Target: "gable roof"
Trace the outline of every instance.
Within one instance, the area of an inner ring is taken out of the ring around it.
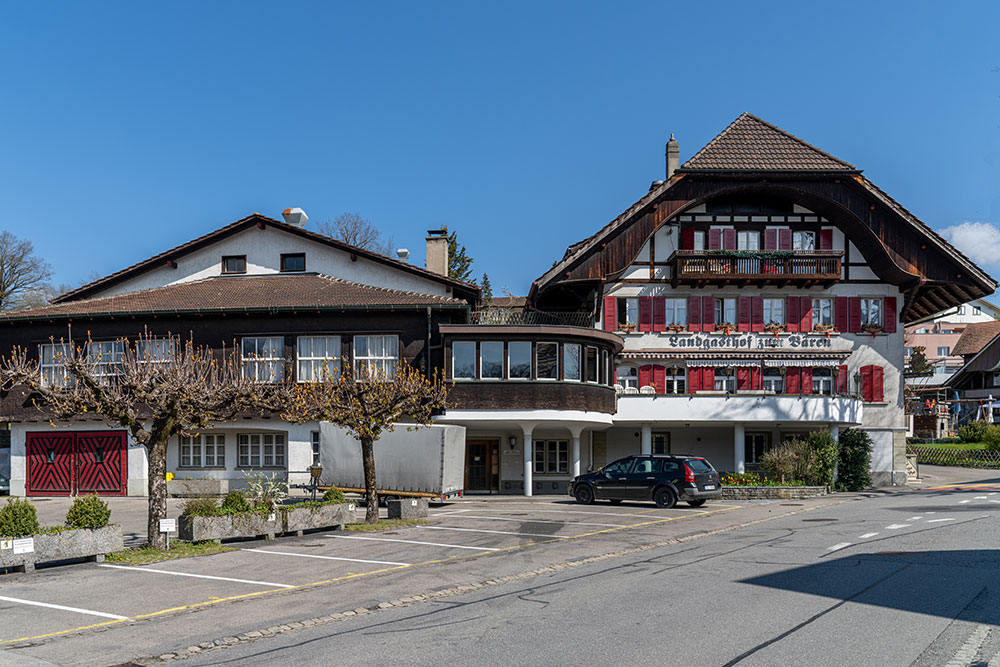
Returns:
[[[959,356],[977,354],[989,344],[1000,332],[1000,321],[990,322],[972,323],[967,325],[959,339],[951,351],[952,355]]]
[[[478,298],[479,288],[475,285],[454,279],[338,240],[327,236],[282,222],[255,212],[248,216],[216,230],[77,288],[52,299],[53,305],[89,297],[102,290],[169,262],[254,226],[264,227],[269,226],[387,266],[456,288],[473,301]]]
[[[462,299],[410,292],[361,284],[322,274],[305,273],[228,276],[218,276],[149,289],[90,299],[81,299],[29,310],[0,313],[0,321],[48,319],[84,316],[109,316],[129,314],[177,314],[201,312],[269,312],[293,310],[337,310],[357,308],[372,309],[436,306],[441,307],[469,307]]]
[[[821,150],[799,138],[749,113],[743,113],[690,159],[681,166],[681,171],[744,171],[858,171],[854,166]]]

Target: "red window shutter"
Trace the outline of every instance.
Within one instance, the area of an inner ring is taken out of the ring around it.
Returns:
[[[722,229],[710,229],[708,233],[708,250],[717,250],[722,249]]]
[[[715,297],[705,296],[702,299],[702,332],[710,332],[715,330]]]
[[[799,331],[803,333],[812,331],[812,297],[800,297],[800,320]]]
[[[750,332],[752,319],[751,314],[751,297],[745,296],[738,297],[737,306],[738,331],[743,332]]]
[[[617,366],[612,365],[612,367],[614,379],[614,384],[618,384],[617,379]]]
[[[655,388],[656,393],[661,394],[666,393],[665,384],[665,367],[661,365],[652,365],[653,379],[652,383]]]
[[[775,228],[767,228],[764,232],[764,250],[777,250],[778,246],[778,230]]]
[[[751,332],[763,332],[764,328],[763,315],[763,297],[751,297]]]
[[[604,301],[604,329],[607,331],[615,331],[618,329],[617,322],[618,309],[617,298],[613,296],[605,296]]]
[[[786,298],[786,329],[790,332],[799,332],[799,297],[790,297],[792,296]]]
[[[640,387],[646,386],[652,384],[652,365],[642,365],[639,370],[639,383]]]
[[[792,250],[792,233],[790,229],[778,229],[778,250]]]
[[[737,370],[737,390],[749,390],[751,387],[751,369],[748,367],[739,367]]]
[[[861,331],[861,299],[857,297],[849,297],[849,332],[853,333],[857,333]]]
[[[715,390],[715,368],[711,367],[704,367],[702,370],[703,377],[702,378],[702,387],[706,390]]]
[[[665,331],[666,327],[665,319],[666,319],[665,313],[666,297],[653,297],[653,326],[652,330],[655,332],[660,332]]]
[[[702,332],[701,317],[701,297],[696,296],[692,296],[688,298],[687,318],[688,316],[688,330],[692,332]]]
[[[872,373],[873,366],[869,365],[861,367],[862,385],[861,392],[863,401],[868,402],[872,402],[873,371]]]
[[[687,227],[681,231],[681,250],[694,250],[694,245],[695,231],[693,227]]]
[[[849,331],[849,319],[848,315],[849,309],[849,299],[846,297],[836,297],[834,305],[834,320],[836,329],[843,334]]]
[[[884,399],[884,370],[882,366],[872,366],[872,402],[882,402]]]
[[[761,390],[762,386],[762,369],[759,367],[751,367],[751,390]]]
[[[821,229],[819,232],[819,250],[833,250],[833,229]]]
[[[848,377],[848,369],[847,365],[839,365],[837,372],[837,380],[836,391],[840,394],[849,394]]]
[[[813,369],[810,367],[802,367],[801,369],[800,386],[801,392],[804,396],[812,393]]]
[[[895,333],[897,329],[897,304],[896,297],[886,297],[883,301],[884,305],[883,330],[888,333]]]
[[[723,232],[723,249],[730,250],[737,250],[737,238],[735,229],[725,229]]]
[[[690,394],[694,394],[700,390],[701,390],[701,378],[702,380],[701,368],[688,368],[688,389]]]
[[[799,393],[799,367],[786,367],[785,384],[785,394],[795,394]]]
[[[644,296],[639,298],[639,331],[646,332],[652,331],[652,305],[653,297],[648,296]]]

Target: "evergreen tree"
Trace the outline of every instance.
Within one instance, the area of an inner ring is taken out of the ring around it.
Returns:
[[[493,296],[491,285],[488,276],[485,272],[483,275],[481,287],[482,293],[482,302],[484,306],[489,306],[492,300]]]
[[[449,264],[448,271],[449,277],[466,282],[476,283],[472,276],[472,269],[473,259],[467,255],[465,246],[460,244],[457,239],[457,231],[452,231],[448,237]]]

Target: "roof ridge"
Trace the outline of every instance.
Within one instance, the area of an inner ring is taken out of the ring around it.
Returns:
[[[361,283],[319,272],[311,275],[313,275],[330,281],[372,290],[382,292],[407,295],[414,295],[424,297],[429,297],[439,299],[452,299],[455,297],[443,297],[439,295],[411,291],[388,287],[371,285],[365,283]],[[281,274],[268,274],[271,275],[283,275]]]

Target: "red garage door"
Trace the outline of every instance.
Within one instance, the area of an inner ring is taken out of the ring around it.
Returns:
[[[28,433],[26,443],[28,461],[26,491],[29,496],[50,495],[69,495],[85,493],[96,493],[102,495],[126,495],[126,435],[124,431],[106,432],[88,432],[49,433]]]

